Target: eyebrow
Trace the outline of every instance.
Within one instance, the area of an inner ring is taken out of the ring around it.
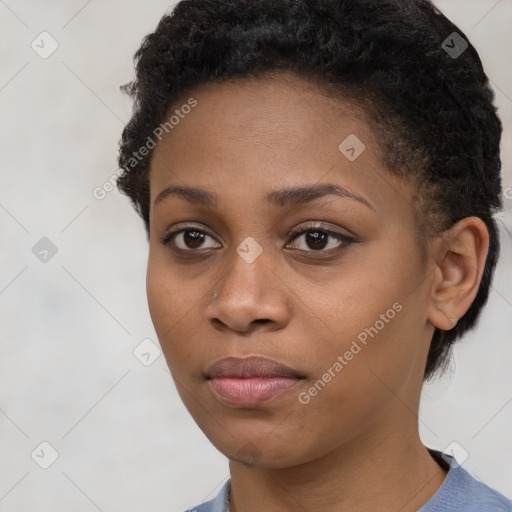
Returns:
[[[329,183],[288,188],[272,191],[266,194],[265,199],[271,206],[281,208],[299,205],[303,205],[328,195],[336,195],[344,198],[348,198],[356,201],[375,211],[374,207],[364,198],[352,192],[341,186]],[[170,196],[175,196],[183,199],[194,205],[210,208],[217,208],[217,195],[199,188],[184,186],[170,186],[159,193],[155,199],[154,203],[155,205]]]

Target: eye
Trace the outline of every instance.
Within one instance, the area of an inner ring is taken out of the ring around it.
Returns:
[[[171,245],[173,250],[176,250],[188,252],[195,252],[196,249],[210,248],[203,245],[206,238],[211,238],[213,241],[213,237],[209,235],[206,231],[192,227],[186,227],[168,233],[161,238],[161,242],[165,245]]]
[[[305,235],[302,246],[297,249],[307,252],[330,252],[344,247],[355,242],[353,239],[340,233],[315,225],[308,228],[291,232],[292,242]],[[207,246],[204,241],[209,238],[215,241],[214,237],[204,230],[192,226],[188,226],[175,230],[164,235],[161,239],[161,243],[165,245],[170,245],[172,250],[176,252],[200,252],[200,249],[208,249],[221,246],[219,244]]]
[[[296,240],[305,235],[302,246],[298,249],[308,252],[328,252],[347,246],[355,241],[351,238],[339,233],[327,229],[323,229],[319,226],[312,226],[312,227],[291,233],[293,237],[292,241]],[[329,248],[329,238],[333,242]],[[312,250],[306,248],[311,246]]]

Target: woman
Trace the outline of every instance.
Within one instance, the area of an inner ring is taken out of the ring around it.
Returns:
[[[469,476],[452,455],[424,447],[419,435],[417,418],[422,382],[444,368],[452,344],[474,325],[487,298],[499,251],[499,237],[494,215],[502,207],[499,149],[501,126],[478,54],[463,33],[426,0],[182,0],[145,39],[136,56],[136,79],[124,88],[135,99],[135,111],[122,136],[119,159],[123,172],[118,182],[144,220],[149,238],[147,290],[151,318],[183,403],[207,437],[228,458],[231,476],[214,500],[196,507],[197,512],[216,511],[376,510],[383,511],[510,511],[512,501]]]

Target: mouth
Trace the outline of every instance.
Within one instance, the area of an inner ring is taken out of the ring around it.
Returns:
[[[302,373],[272,359],[260,356],[251,356],[246,358],[230,357],[219,360],[209,367],[206,373],[206,378],[213,395],[223,404],[234,407],[254,407],[298,385],[305,377]]]

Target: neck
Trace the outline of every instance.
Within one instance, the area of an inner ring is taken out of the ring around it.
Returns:
[[[435,494],[445,479],[447,473],[432,457],[419,438],[416,417],[413,422],[409,421],[408,429],[398,429],[395,421],[386,428],[381,425],[366,432],[348,445],[342,445],[321,457],[289,468],[269,468],[249,467],[233,461],[229,464],[231,476],[230,512],[254,512],[264,510],[270,512],[282,512],[302,510],[321,510],[327,512],[367,510],[415,512]]]

